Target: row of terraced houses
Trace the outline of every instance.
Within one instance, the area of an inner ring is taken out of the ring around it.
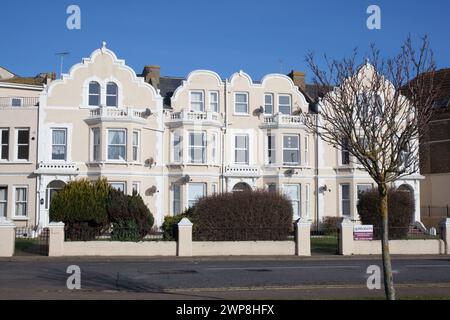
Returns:
[[[347,217],[358,220],[356,207],[359,193],[375,185],[367,173],[357,169],[346,150],[338,150],[324,143],[306,130],[305,119],[316,113],[316,97],[312,86],[305,85],[305,74],[294,70],[288,75],[270,74],[257,82],[242,70],[225,79],[213,71],[195,70],[185,78],[161,76],[159,66],[146,66],[139,76],[104,45],[56,81],[54,74],[43,74],[35,78],[21,78],[0,67],[0,216],[5,216],[20,226],[45,228],[49,222],[49,205],[53,195],[69,181],[80,178],[96,179],[105,176],[112,186],[129,194],[135,191],[141,195],[155,217],[156,224],[160,227],[166,215],[176,215],[196,202],[199,197],[221,192],[257,189],[284,192],[291,200],[295,219],[302,217],[317,222],[328,216]],[[418,173],[404,178],[395,184],[410,191],[416,201],[416,209],[410,221],[420,221],[420,183],[425,178]]]

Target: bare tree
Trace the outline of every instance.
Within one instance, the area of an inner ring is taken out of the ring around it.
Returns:
[[[356,158],[357,167],[368,172],[378,187],[380,202],[380,215],[382,227],[382,254],[384,273],[384,286],[387,299],[395,300],[395,293],[389,247],[388,222],[388,187],[399,178],[416,173],[419,169],[419,141],[424,134],[430,119],[433,103],[436,96],[436,86],[430,76],[435,70],[434,58],[427,37],[423,37],[420,45],[416,50],[410,38],[405,41],[398,55],[392,58],[382,58],[379,50],[372,44],[368,59],[361,65],[356,63],[358,52],[354,51],[351,57],[339,61],[326,58],[326,70],[321,70],[316,62],[313,54],[308,54],[307,61],[314,75],[317,92],[322,93],[318,103],[318,116],[313,120],[308,121],[308,129],[333,147],[347,151]]]

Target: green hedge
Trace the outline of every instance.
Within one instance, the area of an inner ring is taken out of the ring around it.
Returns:
[[[199,200],[193,211],[193,215],[195,222],[194,239],[201,241],[266,241],[286,240],[293,229],[293,212],[291,202],[284,196],[278,193],[272,193],[265,191],[245,191],[247,192],[224,193],[211,196]]]
[[[407,239],[412,216],[415,209],[415,204],[414,200],[408,192],[398,191],[392,188],[388,192],[388,211],[389,237],[391,240],[400,239]],[[360,199],[357,206],[358,211],[362,223],[368,225],[374,225],[374,235],[375,239],[381,239],[381,221],[379,196],[377,188],[365,192],[360,195]]]
[[[107,199],[110,191],[112,190],[106,179],[100,179],[94,182],[84,179],[69,182],[69,183],[53,197],[49,211],[50,217],[50,221],[64,222],[66,226],[66,238],[73,239],[88,240],[94,238],[96,234],[101,232],[109,227],[109,220],[107,210]]]

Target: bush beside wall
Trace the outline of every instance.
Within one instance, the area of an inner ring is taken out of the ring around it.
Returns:
[[[240,192],[219,194],[204,198],[199,200],[193,211],[193,216],[195,220],[194,240],[201,241],[272,241],[287,240],[289,235],[293,230],[293,212],[291,202],[283,195],[276,193],[270,193],[266,191],[253,191],[249,192]]]
[[[390,189],[388,193],[388,210],[389,214],[388,218],[389,228],[389,237],[391,240],[406,239],[408,235],[411,218],[415,209],[415,204],[414,200],[408,192],[398,191],[394,189]],[[374,235],[375,239],[381,239],[381,221],[378,190],[376,189],[365,191],[361,196],[357,206],[361,221],[364,224],[374,226]]]

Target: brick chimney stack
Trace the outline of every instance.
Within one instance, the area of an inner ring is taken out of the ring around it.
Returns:
[[[159,89],[160,83],[160,66],[154,65],[149,65],[144,67],[143,73],[143,77],[144,77],[146,82],[152,85],[155,89]]]
[[[306,90],[305,73],[303,72],[292,70],[288,75],[293,81],[296,86],[300,88],[304,91]]]

